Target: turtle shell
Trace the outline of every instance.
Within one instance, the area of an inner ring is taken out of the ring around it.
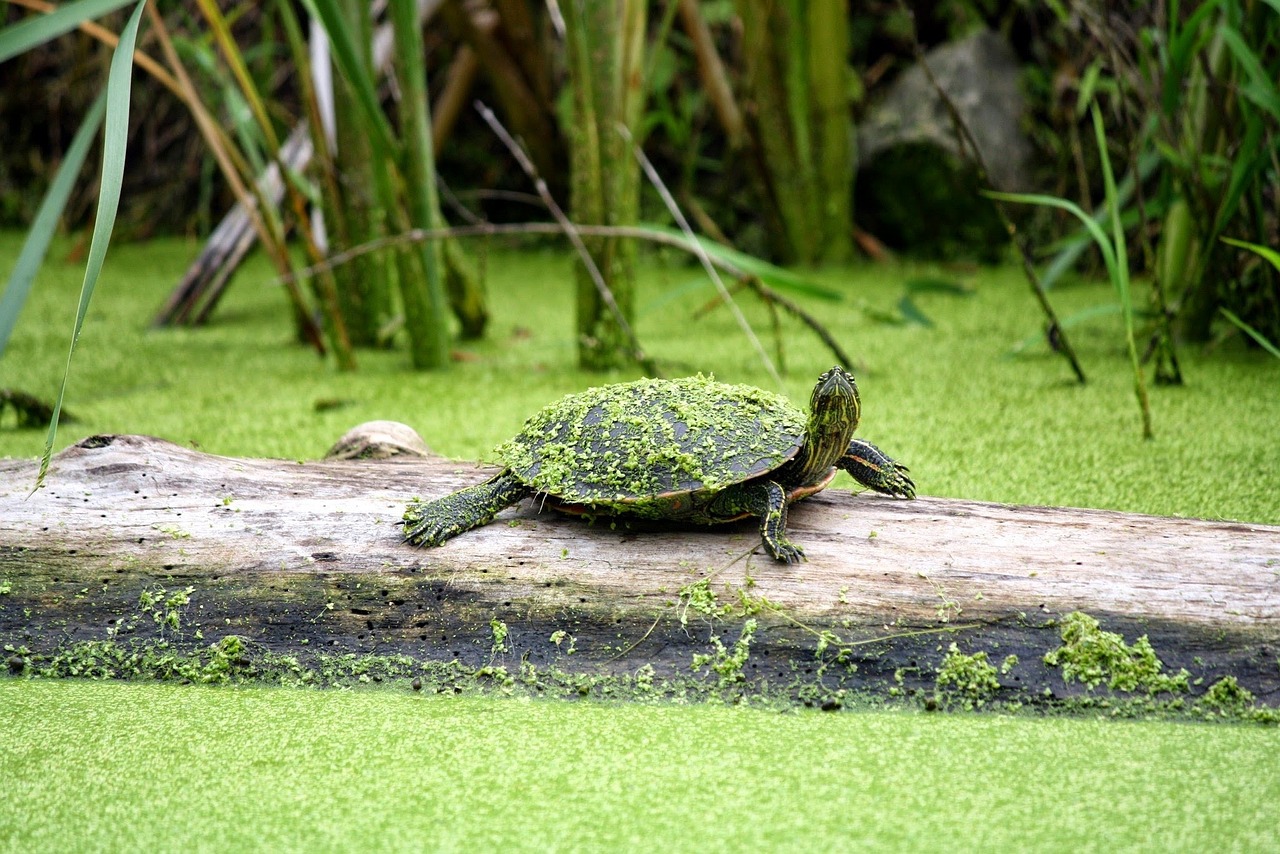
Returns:
[[[673,380],[650,379],[593,388],[561,399],[530,418],[519,434],[496,449],[496,454],[515,476],[559,505],[582,505],[593,508],[671,516],[732,485],[769,473],[796,456],[803,441],[807,415],[781,396],[751,386],[725,384],[700,376]]]

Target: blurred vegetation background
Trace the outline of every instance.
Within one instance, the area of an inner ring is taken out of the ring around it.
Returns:
[[[833,0],[608,0],[309,0],[260,3],[150,0],[139,30],[116,239],[176,234],[214,240],[155,320],[165,324],[199,324],[210,316],[242,252],[257,242],[289,286],[299,337],[353,369],[359,348],[405,345],[418,368],[446,366],[452,339],[483,336],[488,314],[482,244],[442,236],[535,222],[569,233],[581,256],[575,305],[579,366],[595,370],[649,362],[633,331],[636,236],[617,229],[656,225],[693,255],[703,252],[676,228],[686,219],[730,279],[784,305],[787,282],[760,261],[803,268],[904,255],[959,263],[1021,257],[1045,311],[1046,340],[1068,354],[1071,319],[1053,314],[1051,291],[1065,274],[1105,275],[1096,233],[1051,198],[1070,203],[1110,231],[1106,241],[1133,285],[1116,282],[1138,357],[1159,382],[1180,382],[1177,347],[1234,337],[1274,351],[1280,331],[1280,0],[1225,0],[1199,3],[990,0],[846,3]],[[82,121],[103,89],[116,37],[136,3],[82,0],[57,7],[75,18],[62,33],[1,52],[0,228],[29,228]],[[99,195],[99,153],[92,151],[78,171],[58,226],[88,241]],[[55,8],[44,0],[13,0],[1,6],[4,40]],[[640,148],[666,186],[650,189],[632,148]],[[993,189],[1043,197],[1032,207],[984,195]],[[23,300],[9,293],[2,309],[12,325]],[[238,204],[242,219],[230,230],[222,218]],[[275,168],[274,187],[258,179]]]

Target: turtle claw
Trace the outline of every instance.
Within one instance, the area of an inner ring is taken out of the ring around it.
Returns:
[[[775,560],[789,564],[797,564],[807,561],[803,548],[788,541],[784,541],[774,544],[766,544],[766,548]]]
[[[402,520],[404,541],[416,546],[429,547],[439,546],[459,532],[457,524],[450,524],[439,515],[431,514],[431,504],[415,499],[407,506]]]

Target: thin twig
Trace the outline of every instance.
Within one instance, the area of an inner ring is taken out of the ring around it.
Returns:
[[[1051,345],[1066,358],[1080,383],[1086,383],[1086,377],[1051,304],[1033,262],[1030,251],[1002,202],[992,199],[995,209],[1020,256],[1023,268],[1037,300],[1045,314],[1049,324],[1048,332]],[[914,14],[903,0],[898,0],[899,7],[911,23],[914,54],[924,74],[946,109],[960,142],[962,156],[967,148],[972,163],[977,170],[979,182],[991,188],[990,174],[981,150],[954,102],[939,83],[925,57],[923,49],[916,34]]]
[[[381,237],[355,246],[331,256],[323,262],[300,270],[290,276],[280,276],[279,280],[283,282],[305,277],[349,263],[359,257],[391,247],[423,241],[460,237],[517,235],[565,235],[563,227],[555,223],[542,222],[497,224],[488,222],[480,222],[473,225],[457,226],[433,229],[410,229],[398,234]],[[586,236],[615,237],[645,240],[693,252],[685,238],[664,232],[629,226],[575,225],[576,233]],[[745,271],[725,260],[713,259],[712,263],[716,264],[731,276],[740,277],[747,275]]]
[[[750,275],[742,277],[743,284],[755,291],[768,303],[778,305],[798,319],[812,330],[829,348],[842,366],[851,371],[855,368],[854,362],[836,341],[833,335],[815,318],[797,304],[768,286],[756,276]]]
[[[727,289],[705,250],[651,162],[634,140],[628,128],[619,122],[616,129],[627,141],[641,167],[690,243],[693,250],[723,301],[730,309],[743,332],[757,352],[766,369],[780,390],[784,387],[781,376],[745,317]]]
[[[557,203],[529,157],[522,148],[507,131],[490,108],[481,101],[476,101],[475,106],[481,116],[507,148],[527,175],[532,180],[539,195],[578,253],[604,303],[631,347],[632,357],[647,374],[657,374],[655,364],[645,355],[637,337],[617,303],[612,292],[582,239],[579,228],[567,217]]]

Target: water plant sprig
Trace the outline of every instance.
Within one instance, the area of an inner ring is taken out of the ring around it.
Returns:
[[[1095,101],[1091,110],[1102,169],[1106,202],[1112,232],[1109,237],[1102,227],[1078,205],[1069,200],[1047,195],[985,191],[984,196],[1003,201],[1053,207],[1069,212],[1083,224],[1098,247],[1120,303],[1124,323],[1127,349],[1134,376],[1134,389],[1141,413],[1143,438],[1150,439],[1154,435],[1145,380],[1135,341],[1131,286],[1128,267],[1127,243],[1121,216],[1119,196],[1107,149],[1107,141],[1100,111]]]

